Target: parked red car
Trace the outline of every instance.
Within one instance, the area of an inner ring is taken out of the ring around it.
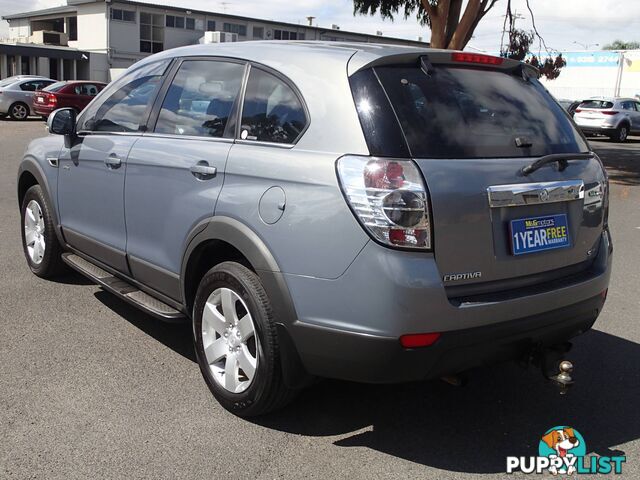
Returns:
[[[66,107],[74,108],[78,113],[84,109],[88,104],[106,85],[105,83],[88,81],[65,81],[57,82],[36,93],[33,100],[34,110],[37,114],[45,118],[56,109]]]

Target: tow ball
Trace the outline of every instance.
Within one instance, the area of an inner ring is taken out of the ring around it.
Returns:
[[[534,363],[540,366],[543,376],[554,383],[558,388],[561,395],[565,395],[574,383],[572,375],[574,368],[573,364],[564,358],[565,354],[570,350],[572,345],[569,342],[539,350],[537,355],[534,356]]]

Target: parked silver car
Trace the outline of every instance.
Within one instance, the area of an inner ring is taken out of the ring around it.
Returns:
[[[258,415],[282,406],[317,376],[369,382],[404,382],[455,375],[471,368],[509,359],[532,360],[563,389],[571,383],[569,363],[561,363],[571,337],[590,330],[604,304],[610,276],[612,249],[608,227],[608,184],[603,166],[564,112],[537,80],[537,70],[512,60],[470,53],[364,44],[300,42],[241,42],[187,47],[163,52],[138,62],[102,92],[77,118],[73,109],[58,109],[48,119],[51,136],[31,142],[19,169],[18,188],[25,257],[33,273],[44,278],[59,274],[67,264],[124,300],[161,319],[192,321],[197,359],[207,385],[225,408],[241,416]]]
[[[56,82],[45,77],[23,75],[6,78],[0,82],[0,116],[8,115],[15,120],[25,120],[30,115],[36,115],[33,105],[34,93]]]
[[[640,101],[632,98],[606,98],[600,97],[583,101],[575,110],[573,119],[585,134],[596,134],[608,136],[612,141],[625,142],[629,134],[640,134]]]

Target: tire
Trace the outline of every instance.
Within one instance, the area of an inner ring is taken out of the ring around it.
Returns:
[[[629,127],[627,124],[623,124],[618,127],[610,137],[611,141],[619,143],[624,143],[626,140],[628,136],[629,132]]]
[[[56,235],[51,206],[48,203],[39,185],[34,185],[27,190],[21,205],[21,226],[23,250],[29,267],[34,274],[43,278],[50,278],[64,273],[68,270],[61,257],[63,250]]]
[[[17,103],[12,104],[9,110],[9,115],[13,120],[22,121],[26,120],[29,116],[30,112],[29,106],[24,103],[20,102],[15,102]]]
[[[257,275],[246,267],[234,262],[224,262],[209,270],[200,282],[194,305],[193,322],[195,348],[200,369],[209,388],[217,400],[226,410],[240,417],[248,417],[266,414],[283,407],[293,399],[297,391],[286,386],[283,380],[278,340],[271,304]],[[251,326],[254,333],[248,333]],[[236,323],[232,318],[241,319]]]

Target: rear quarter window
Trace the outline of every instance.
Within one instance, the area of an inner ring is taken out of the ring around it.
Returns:
[[[589,151],[587,144],[576,130],[566,113],[536,79],[527,79],[503,71],[475,68],[438,66],[428,75],[417,66],[386,66],[374,68],[374,73],[385,91],[405,138],[411,156],[418,158],[482,158],[538,156],[555,153],[572,153]],[[365,129],[365,136],[371,135]]]

